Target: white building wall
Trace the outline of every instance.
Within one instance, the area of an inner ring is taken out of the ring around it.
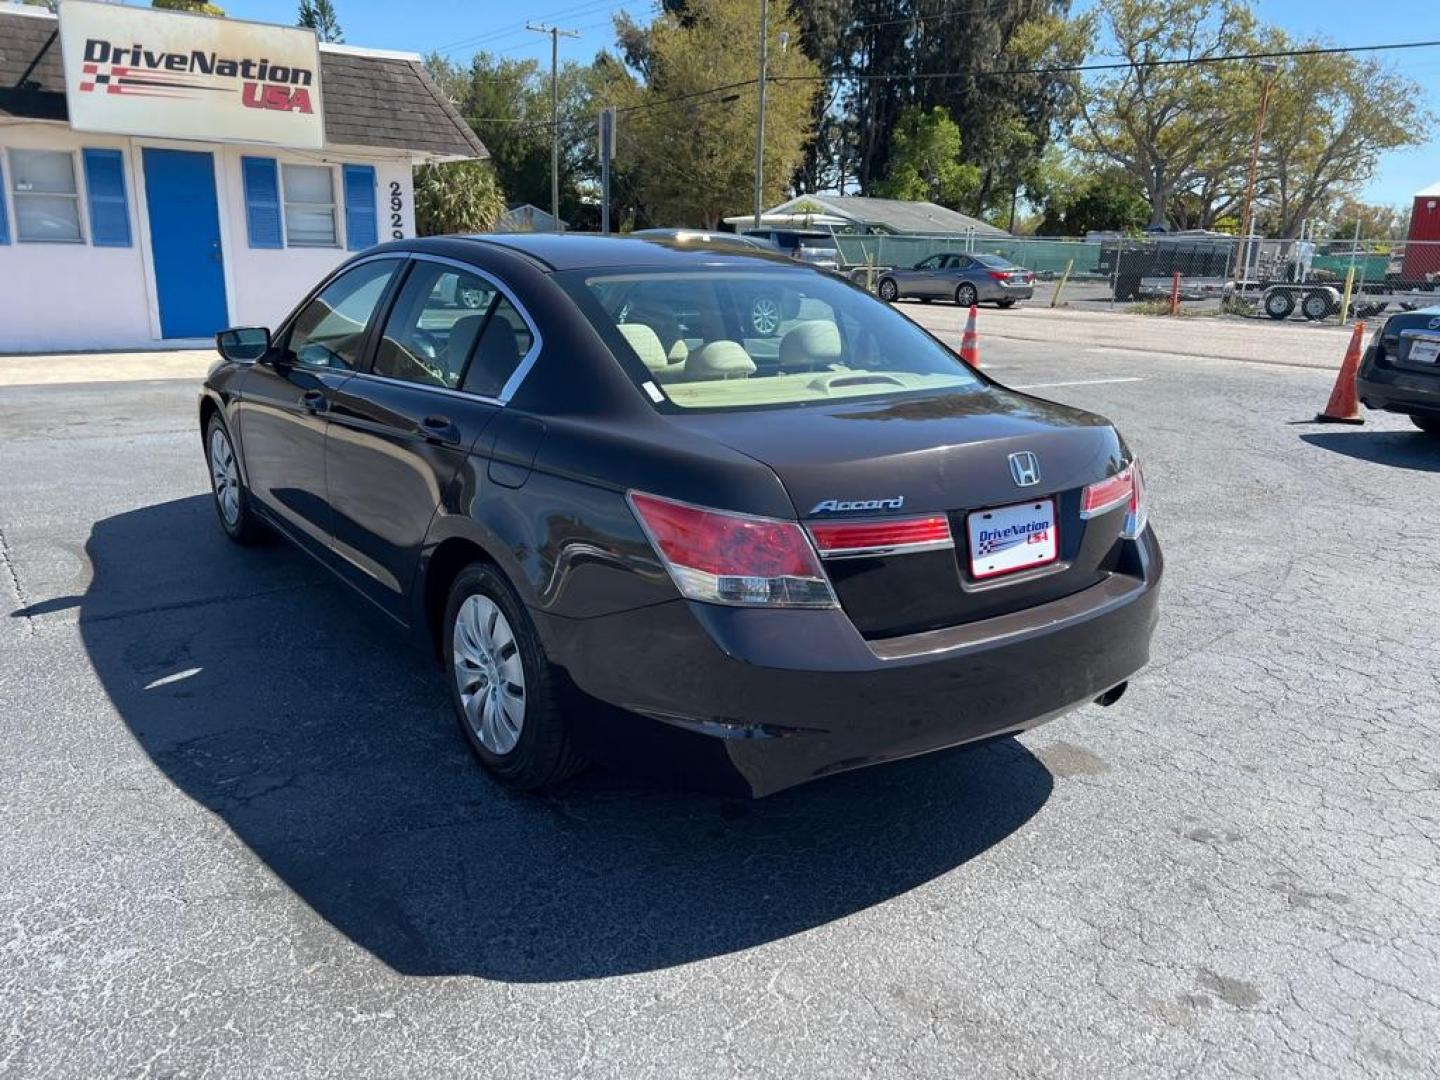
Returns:
[[[11,243],[0,246],[0,353],[126,350],[193,346],[209,343],[182,339],[162,340],[151,257],[141,149],[148,146],[209,152],[216,157],[216,187],[230,324],[274,326],[331,269],[355,253],[346,249],[342,180],[339,164],[374,164],[377,174],[377,227],[380,240],[415,236],[411,163],[403,153],[378,158],[376,148],[335,148],[320,152],[84,134],[56,122],[0,123],[0,161],[4,161],[4,197]],[[338,248],[251,249],[248,244],[240,158],[247,155],[273,157],[281,162],[335,164]],[[4,151],[9,147],[64,150],[75,153],[84,244],[19,243],[12,195],[13,175]],[[91,245],[81,148],[116,148],[124,151],[132,243],[127,249]],[[392,197],[399,200],[400,210],[391,211]]]

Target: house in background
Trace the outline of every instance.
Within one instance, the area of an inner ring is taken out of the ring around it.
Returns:
[[[65,0],[58,17],[31,6],[0,10],[0,353],[199,345],[227,325],[274,325],[330,270],[351,254],[386,240],[414,236],[413,164],[487,157],[484,146],[426,76],[419,55],[318,43],[310,30],[78,0]]]
[[[494,230],[498,233],[555,232],[556,220],[550,213],[526,202],[509,209],[497,219]],[[569,224],[562,219],[559,223],[559,231],[565,231]]]
[[[853,196],[800,195],[761,213],[761,223],[764,228],[800,229],[842,233],[939,236],[973,236],[979,238],[1009,238],[1008,233],[981,220],[929,202]],[[743,233],[753,226],[753,214],[725,217],[726,224]]]

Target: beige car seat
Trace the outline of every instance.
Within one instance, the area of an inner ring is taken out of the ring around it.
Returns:
[[[808,320],[797,324],[783,336],[779,349],[779,363],[782,370],[788,372],[822,370],[839,363],[842,355],[842,343],[836,324],[828,320]]]
[[[748,377],[756,371],[756,364],[742,346],[736,342],[727,340],[711,341],[690,353],[684,365],[685,381],[707,381]]]

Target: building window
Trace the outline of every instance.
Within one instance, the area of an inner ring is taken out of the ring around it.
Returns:
[[[59,151],[10,149],[9,154],[16,222],[16,238],[22,242],[77,243],[83,241],[74,158],[72,153]]]
[[[303,165],[284,163],[282,167],[284,194],[285,233],[290,247],[338,247],[333,171],[329,166]]]

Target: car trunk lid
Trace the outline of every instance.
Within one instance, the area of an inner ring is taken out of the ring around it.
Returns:
[[[1123,508],[1087,519],[1081,517],[1083,488],[1120,471],[1127,452],[1110,423],[1095,415],[993,387],[972,391],[819,404],[799,408],[672,414],[671,420],[690,433],[714,439],[765,463],[780,477],[802,522],[812,529],[828,524],[944,516],[954,545],[919,544],[909,549],[850,552],[824,561],[843,607],[864,635],[879,638],[963,623],[1047,602],[1095,584],[1115,568]],[[973,550],[970,515],[992,513],[991,519],[976,518],[975,539],[984,544],[982,528],[1043,519],[1045,511],[993,514],[998,508],[1035,508],[1048,502],[1055,536],[1043,537],[1036,551],[1054,556],[1043,564],[989,575],[980,550]],[[1038,467],[1038,481],[1021,486],[1011,464],[1011,454]]]

